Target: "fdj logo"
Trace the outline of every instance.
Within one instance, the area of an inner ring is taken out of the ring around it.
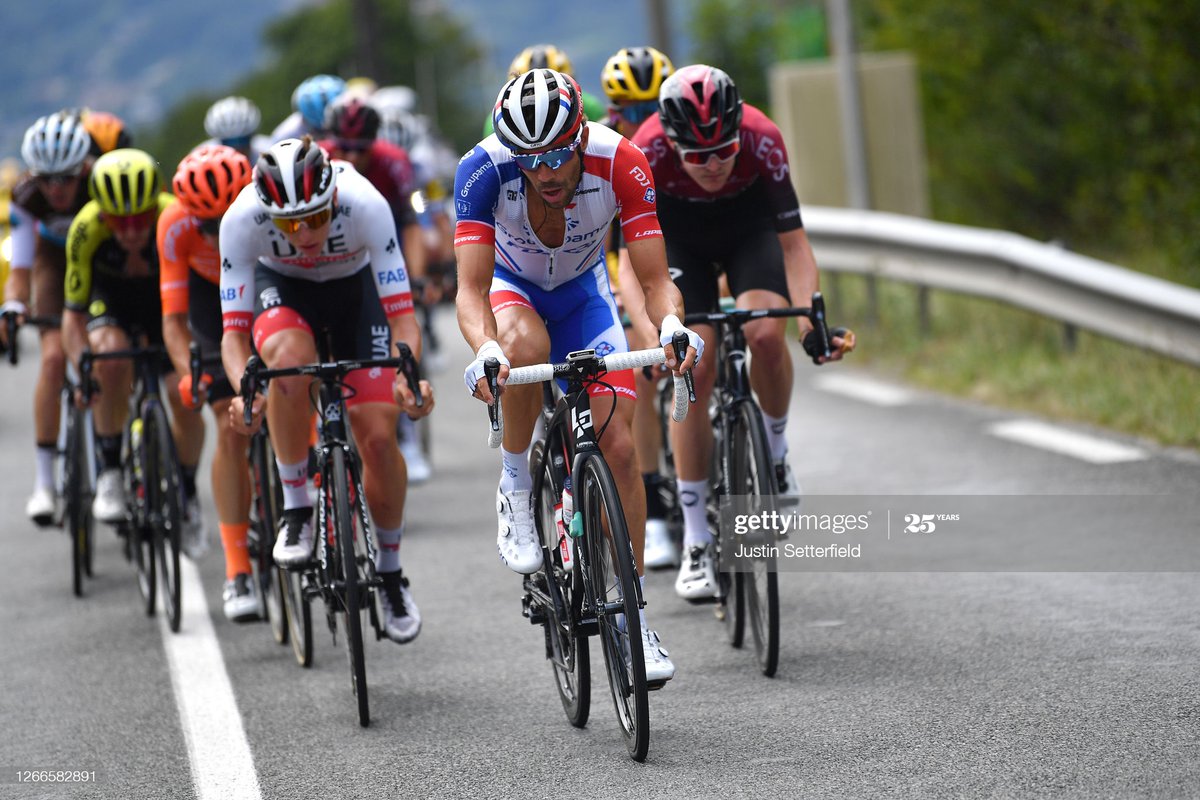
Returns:
[[[582,410],[576,409],[572,409],[572,428],[576,433],[577,440],[585,438],[585,431],[592,428],[591,410],[587,409]]]

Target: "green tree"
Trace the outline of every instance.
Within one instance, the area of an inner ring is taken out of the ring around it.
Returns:
[[[913,51],[919,59],[935,215],[943,219],[1014,230],[1041,239],[1059,238],[1103,254],[1152,248],[1167,251],[1200,284],[1200,242],[1194,230],[1200,214],[1200,95],[1196,91],[1200,70],[1193,48],[1200,37],[1200,6],[1157,0],[1061,0],[1055,3],[1028,3],[1023,0],[872,0],[859,6],[862,49]]]
[[[321,73],[337,74],[347,78],[362,74],[365,66],[357,62],[351,0],[334,0],[328,3],[307,7],[273,23],[263,35],[269,51],[268,66],[219,93],[189,98],[172,110],[154,135],[146,137],[143,146],[160,157],[167,173],[194,144],[204,138],[203,117],[210,104],[223,95],[240,94],[253,100],[262,109],[264,133],[291,112],[290,98],[295,87],[308,76]],[[464,151],[476,140],[478,109],[489,103],[484,91],[463,91],[463,87],[476,87],[481,51],[462,24],[441,9],[419,14],[410,0],[378,0],[376,4],[377,38],[382,45],[377,54],[380,85],[400,84],[417,87],[418,68],[436,77],[436,96],[420,98],[424,111],[435,107],[439,126],[448,139]]]

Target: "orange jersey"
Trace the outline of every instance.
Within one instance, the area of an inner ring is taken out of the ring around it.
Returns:
[[[200,233],[196,218],[184,210],[181,203],[174,202],[160,214],[157,226],[157,245],[160,261],[160,287],[163,316],[188,312],[188,269],[194,270],[198,275],[214,285],[220,285],[220,262],[218,250],[210,245]]]

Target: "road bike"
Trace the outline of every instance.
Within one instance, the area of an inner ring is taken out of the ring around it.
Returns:
[[[557,689],[569,723],[580,728],[586,726],[590,705],[589,637],[598,636],[616,713],[629,755],[638,762],[645,759],[650,742],[648,693],[664,684],[647,684],[639,612],[644,603],[623,509],[616,485],[598,443],[606,427],[595,420],[587,387],[604,383],[603,374],[662,363],[666,357],[661,347],[600,357],[593,349],[569,353],[565,362],[512,368],[505,385],[543,383],[544,438],[532,444],[530,459],[533,513],[543,556],[542,569],[523,578],[522,614],[544,630],[546,658],[551,662]],[[489,445],[499,447],[503,431],[500,400],[488,407],[491,424]],[[485,374],[493,397],[497,397],[498,360],[485,361]],[[687,409],[687,390],[682,380],[677,383],[676,413],[681,420]],[[566,382],[566,393],[556,397],[552,382],[555,378]],[[686,336],[675,346],[681,358],[686,349]]]
[[[814,293],[810,308],[738,309],[685,314],[684,325],[714,325],[719,339],[714,357],[717,371],[710,412],[714,431],[714,453],[708,512],[711,528],[722,533],[715,540],[719,572],[716,616],[724,623],[731,646],[742,648],[747,626],[751,631],[758,666],[765,676],[775,676],[779,655],[779,604],[777,565],[769,550],[757,557],[733,559],[730,549],[734,539],[721,523],[722,503],[740,502],[739,513],[770,514],[780,506],[781,480],[770,454],[761,410],[752,393],[747,362],[747,345],[743,326],[756,319],[806,317],[814,323],[805,348],[814,360],[832,355],[832,336],[845,336],[845,328],[827,329],[824,300],[820,293]]]
[[[182,485],[182,475],[167,411],[160,392],[160,375],[171,366],[165,348],[159,344],[100,353],[85,350],[80,359],[80,381],[83,404],[89,404],[96,388],[91,376],[94,362],[104,360],[130,360],[133,364],[135,377],[122,436],[121,465],[127,510],[126,518],[116,525],[125,542],[126,556],[136,564],[139,589],[145,602],[146,615],[153,616],[156,609],[156,591],[161,578],[163,607],[171,630],[178,633],[181,620],[180,550],[185,504]]]
[[[392,368],[404,373],[420,403],[416,360],[405,343],[397,343],[398,357],[322,362],[290,368],[267,369],[257,355],[249,358],[239,391],[245,404],[245,423],[251,425],[253,397],[269,379],[304,375],[313,378],[318,387],[315,407],[321,423],[317,448],[317,496],[314,526],[317,556],[301,566],[285,569],[285,601],[294,653],[302,667],[312,664],[311,599],[320,598],[324,603],[327,623],[335,644],[340,620],[351,670],[351,688],[356,699],[360,726],[368,726],[370,718],[363,636],[362,613],[366,610],[377,640],[384,638],[377,589],[383,584],[375,569],[375,547],[361,479],[361,464],[347,421],[345,375],[359,369]]]

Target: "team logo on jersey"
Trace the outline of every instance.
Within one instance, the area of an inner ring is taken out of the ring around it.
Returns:
[[[469,202],[459,199],[461,200],[456,200],[455,208],[458,215],[462,216],[471,215],[472,207]]]
[[[222,260],[222,271],[228,271],[232,270],[232,264],[227,258]]]
[[[281,304],[282,302],[278,287],[273,286],[269,286],[260,293],[260,301],[264,309],[268,309]]]
[[[510,189],[506,191],[506,196],[508,201],[512,202],[516,202],[519,196],[517,191]]]
[[[651,204],[655,202],[655,190],[652,188],[647,188],[647,189],[644,195],[644,201]]]
[[[388,243],[385,249],[388,254],[394,252],[397,246],[394,238],[390,238]]]
[[[616,347],[606,341],[600,341],[595,347],[594,349],[598,357],[604,357],[614,352]]]

